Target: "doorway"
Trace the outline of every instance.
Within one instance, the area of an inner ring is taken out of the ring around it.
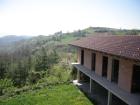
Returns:
[[[94,53],[92,53],[92,57],[91,66],[92,71],[95,71],[96,59],[96,54]]]
[[[111,81],[117,83],[118,83],[118,79],[119,69],[119,60],[115,59],[113,59],[112,62],[112,76]]]
[[[103,55],[102,66],[102,75],[103,77],[107,77],[107,73],[108,65],[108,57],[104,56]]]
[[[81,50],[81,65],[84,65],[84,50]]]

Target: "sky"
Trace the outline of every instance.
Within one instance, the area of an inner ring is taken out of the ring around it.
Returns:
[[[0,36],[9,35],[33,35],[31,36],[38,35],[49,35],[59,31],[66,32],[71,32],[75,30],[82,29],[92,26],[93,27],[109,27],[113,28],[130,29],[140,29],[140,0],[0,0]]]

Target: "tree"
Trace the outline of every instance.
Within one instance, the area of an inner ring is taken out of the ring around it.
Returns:
[[[42,48],[40,54],[36,56],[36,60],[35,69],[37,71],[46,71],[48,67],[48,62],[49,62],[46,50],[44,49],[46,48]]]
[[[49,68],[53,65],[59,62],[59,57],[55,50],[54,50],[50,53],[49,58],[49,65],[48,63],[49,67]]]
[[[46,48],[42,48],[42,49],[39,55],[37,55],[36,60],[35,70],[38,71],[45,71],[50,68],[53,67],[51,66],[55,64],[58,63],[59,57],[55,50],[54,50],[49,53],[46,53],[48,52],[44,49]]]
[[[20,60],[16,65],[16,67],[15,67],[11,70],[10,75],[13,81],[14,85],[20,87],[25,85],[26,83],[26,82],[28,75],[29,72],[25,64],[23,64]]]
[[[5,75],[6,71],[6,64],[2,62],[0,62],[0,79],[3,79]]]

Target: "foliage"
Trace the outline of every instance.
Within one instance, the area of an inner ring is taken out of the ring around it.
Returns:
[[[27,78],[28,74],[28,68],[27,70],[26,65],[21,62],[18,62],[18,63],[14,69],[9,72],[9,78],[10,76],[13,81],[14,85],[20,87],[25,85],[26,83]]]
[[[0,63],[0,79],[3,79],[5,76],[6,71],[6,67],[5,66],[7,65],[1,62]]]
[[[39,72],[35,72],[33,71],[29,73],[28,80],[30,84],[34,84],[37,83],[38,80],[41,79],[41,74]]]
[[[77,79],[77,71],[75,67],[73,67],[71,73],[72,78],[71,76],[71,78],[74,80]]]
[[[47,53],[47,51],[43,48],[42,47],[41,52],[38,56],[37,54],[35,69],[37,71],[45,71],[55,64],[58,63],[59,57],[55,50],[51,51],[53,52]]]
[[[11,80],[7,79],[0,79],[0,96],[3,95],[3,90],[7,88],[7,87],[11,87],[13,84]]]
[[[67,67],[59,64],[56,65],[54,65],[51,69],[47,69],[49,70],[47,71],[45,76],[43,76],[45,77],[38,81],[41,83],[46,83],[48,85],[64,83],[69,82],[70,78],[70,72],[71,72],[70,68]]]

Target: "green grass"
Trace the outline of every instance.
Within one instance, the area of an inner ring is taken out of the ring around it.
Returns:
[[[22,94],[15,97],[4,100],[0,100],[0,105],[93,105],[84,95],[81,91],[80,92],[78,88],[77,90],[77,87],[72,85],[72,84],[68,85],[60,85],[48,87],[37,91],[33,91],[29,93],[30,92],[26,93],[22,93]]]
[[[76,40],[77,37],[75,37],[72,35],[66,35],[68,36],[64,36],[61,41],[62,43],[66,44],[72,41]]]

